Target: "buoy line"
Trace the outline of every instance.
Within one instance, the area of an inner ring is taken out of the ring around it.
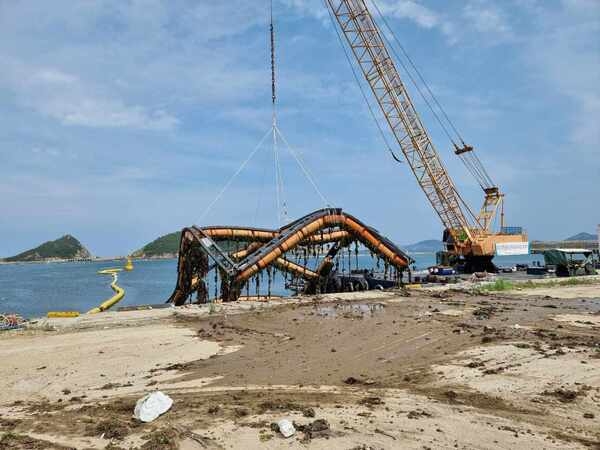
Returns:
[[[92,314],[102,312],[107,310],[113,306],[121,300],[125,295],[125,290],[117,285],[118,279],[118,272],[123,270],[119,268],[110,268],[98,271],[98,274],[105,274],[112,275],[112,282],[110,286],[115,293],[112,297],[102,303],[98,306],[88,311],[88,314]]]

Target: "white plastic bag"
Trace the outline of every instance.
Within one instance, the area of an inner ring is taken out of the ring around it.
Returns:
[[[150,422],[154,420],[162,414],[169,410],[173,404],[173,400],[168,396],[159,391],[155,391],[145,396],[137,401],[134,411],[134,416],[139,420],[143,422]]]
[[[293,425],[290,421],[286,419],[281,419],[277,424],[279,428],[280,433],[286,438],[288,438],[294,435],[296,430],[295,429]]]

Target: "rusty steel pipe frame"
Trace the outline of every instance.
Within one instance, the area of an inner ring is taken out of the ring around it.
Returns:
[[[313,212],[277,230],[237,227],[191,227],[182,229],[179,251],[177,286],[168,301],[178,305],[184,303],[193,292],[197,292],[199,301],[206,301],[208,292],[204,278],[210,270],[207,255],[202,251],[198,241],[207,235],[216,243],[223,241],[247,242],[246,249],[230,252],[229,256],[237,262],[235,275],[222,277],[221,292],[228,297],[222,300],[236,300],[243,286],[250,278],[270,266],[276,267],[302,277],[314,286],[323,275],[321,271],[329,273],[333,258],[329,256],[330,261],[322,263],[316,272],[281,257],[297,247],[334,242],[337,250],[357,240],[401,272],[413,262],[411,258],[386,238],[354,217],[338,209],[328,208]]]

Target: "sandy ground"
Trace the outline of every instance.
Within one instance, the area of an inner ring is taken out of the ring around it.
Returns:
[[[113,313],[69,319],[41,320],[28,330],[3,334],[0,338],[0,415],[0,449],[106,448],[111,449],[253,449],[306,448],[323,449],[494,449],[498,448],[565,449],[600,448],[600,290],[597,285],[535,289],[494,295],[476,295],[458,292],[378,292],[335,295],[271,302],[249,302],[220,306],[211,314],[207,306]],[[136,399],[157,388],[174,398],[174,408],[153,422],[144,425],[131,418]],[[294,436],[285,440],[270,424],[284,418],[293,419],[298,429]]]
[[[573,299],[576,298],[600,298],[600,285],[584,285],[580,286],[574,286],[566,288],[554,288],[550,287],[546,288],[538,288],[529,290],[525,289],[519,292],[520,295],[541,296],[549,296],[555,298]]]

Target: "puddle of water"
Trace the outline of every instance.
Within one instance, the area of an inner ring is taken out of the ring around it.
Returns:
[[[384,305],[380,303],[350,303],[348,304],[341,304],[317,306],[314,307],[314,311],[317,316],[328,318],[344,317],[355,318],[371,317],[384,311]]]

